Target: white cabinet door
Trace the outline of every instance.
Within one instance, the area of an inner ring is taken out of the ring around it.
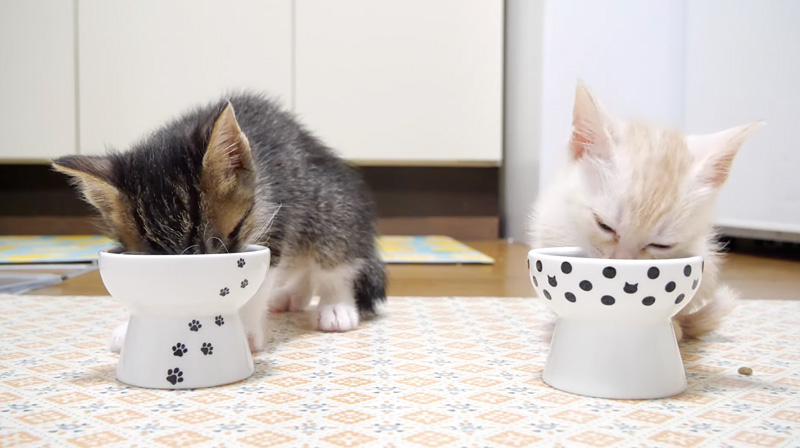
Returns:
[[[747,235],[753,231],[782,232],[800,234],[800,148],[798,144],[797,120],[800,104],[800,2],[793,0],[693,0],[688,2],[686,104],[686,122],[688,131],[700,133],[711,132],[763,119],[767,123],[745,143],[735,159],[728,183],[719,197],[718,223],[726,228],[726,233]]]
[[[499,162],[501,158],[502,128],[503,0],[414,0],[392,1],[358,0],[296,0],[296,110],[308,127],[341,154],[349,159],[379,161],[478,161]]]
[[[40,160],[75,152],[75,130],[74,2],[69,0],[0,0],[0,104],[0,159],[24,161]]]
[[[122,149],[187,108],[220,98],[226,93],[246,88],[266,91],[291,108],[292,0],[240,0],[232,1],[210,0],[79,0],[79,61],[80,153],[102,153],[106,145]]]

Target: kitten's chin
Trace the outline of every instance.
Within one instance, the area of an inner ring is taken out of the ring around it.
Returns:
[[[606,254],[605,252],[594,246],[590,246],[589,248],[584,248],[585,254],[586,252],[587,257],[592,258],[599,258],[610,259],[612,254],[610,253]]]

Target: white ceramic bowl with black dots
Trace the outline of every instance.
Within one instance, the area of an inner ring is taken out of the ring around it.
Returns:
[[[127,332],[117,367],[117,379],[124,383],[140,387],[164,389],[182,389],[212,387],[242,380],[252,375],[254,366],[246,337],[238,311],[256,292],[264,281],[270,262],[270,250],[260,246],[250,246],[242,253],[195,255],[137,255],[102,251],[99,255],[99,267],[102,280],[113,298],[122,303],[131,314]]]
[[[703,262],[702,257],[654,260],[634,260],[586,258],[581,248],[548,248],[529,251],[528,263],[531,280],[538,295],[557,316],[556,324],[543,376],[545,382],[555,388],[580,395],[616,399],[646,399],[667,397],[681,393],[687,386],[684,369],[671,319],[690,302],[702,280]]]

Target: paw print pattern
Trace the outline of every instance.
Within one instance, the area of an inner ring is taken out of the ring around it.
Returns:
[[[240,283],[241,288],[243,288],[247,287],[249,283],[247,279],[245,279]]]
[[[173,369],[168,369],[168,375],[165,379],[173,385],[178,383],[183,382],[183,372],[177,367]]]
[[[237,265],[239,268],[243,268],[244,267],[246,263],[244,259],[242,258],[241,258],[237,261]]]
[[[174,346],[172,346],[173,355],[175,356],[182,357],[188,350],[185,346],[185,345],[179,342]]]
[[[193,320],[188,324],[190,331],[198,331],[201,327],[202,329],[202,324],[198,321],[197,320]]]
[[[220,296],[224,297],[230,293],[230,292],[229,288],[225,287],[220,290]]]
[[[201,352],[205,355],[212,355],[213,353],[213,347],[211,343],[203,343],[201,348]]]
[[[224,320],[222,316],[220,315],[221,316],[216,316],[215,320],[215,324],[219,326],[225,325],[224,324]]]

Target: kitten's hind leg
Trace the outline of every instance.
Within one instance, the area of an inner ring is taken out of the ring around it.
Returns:
[[[358,327],[359,321],[359,311],[357,307],[354,289],[354,279],[358,272],[358,265],[345,264],[332,269],[319,271],[316,280],[319,287],[320,302],[314,316],[316,328],[321,331],[332,332],[343,332],[352,330]]]
[[[284,311],[296,312],[303,311],[311,301],[314,291],[313,285],[310,273],[311,268],[309,263],[296,263],[290,268],[282,268],[278,279],[277,280],[277,285],[270,299],[269,310],[272,312],[286,312]]]

